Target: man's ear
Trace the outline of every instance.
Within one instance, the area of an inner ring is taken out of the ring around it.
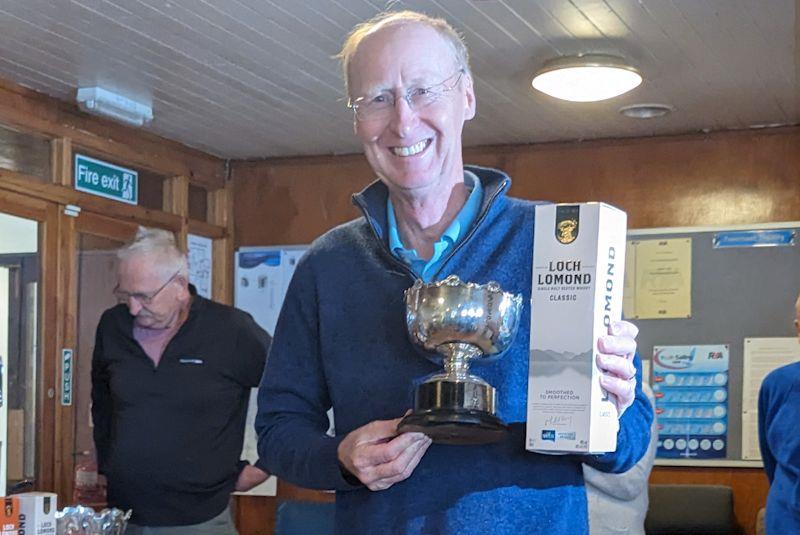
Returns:
[[[187,296],[190,295],[189,286],[189,282],[188,278],[181,275],[178,275],[174,280],[180,285],[181,293]]]
[[[476,114],[476,100],[474,91],[473,82],[471,75],[465,72],[463,79],[465,87],[465,121],[474,118]]]

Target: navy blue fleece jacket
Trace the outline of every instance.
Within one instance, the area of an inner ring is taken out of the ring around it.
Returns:
[[[400,418],[413,404],[413,384],[418,378],[442,369],[407,339],[403,291],[414,283],[413,273],[388,251],[386,236],[386,187],[378,181],[353,197],[365,216],[336,228],[316,240],[298,265],[283,306],[259,394],[259,411],[256,421],[260,455],[274,475],[306,487],[336,490],[336,526],[339,533],[504,533],[580,534],[589,531],[581,461],[605,471],[625,471],[636,463],[647,448],[652,411],[640,387],[634,403],[621,418],[617,452],[596,456],[553,456],[526,452],[524,445],[528,368],[530,306],[525,306],[515,344],[503,355],[489,362],[474,365],[472,370],[498,389],[498,415],[511,425],[511,433],[505,442],[480,446],[432,445],[410,478],[378,493],[348,483],[341,475],[336,450],[344,435],[373,420]],[[444,261],[435,280],[456,273],[462,280],[480,283],[496,280],[505,291],[519,293],[530,303],[534,203],[504,196],[511,180],[500,171],[469,166],[484,185],[484,200],[475,224]],[[334,408],[336,437],[328,437],[325,411]]]

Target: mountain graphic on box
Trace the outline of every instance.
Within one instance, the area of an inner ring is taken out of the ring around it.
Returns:
[[[535,349],[531,351],[531,364],[534,374],[541,377],[561,375],[567,372],[585,377],[591,376],[593,352],[590,350],[580,353],[566,352],[560,352],[552,350],[539,350]]]
[[[591,362],[592,355],[592,351],[590,350],[577,354],[572,352],[560,352],[552,350],[539,350],[535,349],[531,351],[535,360],[544,362],[546,361],[569,362]]]

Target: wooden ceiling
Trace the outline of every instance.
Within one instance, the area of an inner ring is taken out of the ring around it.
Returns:
[[[395,9],[413,9],[445,17],[464,34],[471,53],[478,101],[478,115],[465,129],[466,145],[509,144],[619,137],[634,137],[800,123],[796,2],[792,0],[423,0],[388,2]],[[76,87],[99,85],[152,104],[155,119],[146,129],[227,159],[360,152],[343,99],[343,86],[337,62],[332,58],[352,26],[380,12],[387,3],[376,0],[5,0],[0,3],[0,76],[66,101],[74,101]],[[642,71],[646,81],[631,93],[602,103],[581,104],[560,102],[530,89],[531,74],[549,58],[580,53],[609,53],[622,56]],[[663,119],[637,120],[620,116],[619,107],[637,103],[665,103],[676,111]]]

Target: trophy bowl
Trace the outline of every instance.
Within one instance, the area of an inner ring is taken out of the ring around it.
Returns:
[[[441,355],[444,371],[425,378],[415,389],[414,410],[402,420],[398,427],[401,432],[415,431],[424,433],[438,443],[451,444],[481,444],[503,440],[508,428],[496,415],[497,395],[495,388],[478,376],[471,374],[469,368],[471,363],[501,353],[511,345],[516,334],[522,307],[522,296],[504,292],[496,281],[481,285],[462,281],[454,274],[441,281],[428,283],[418,280],[405,292],[408,333],[413,343]]]

